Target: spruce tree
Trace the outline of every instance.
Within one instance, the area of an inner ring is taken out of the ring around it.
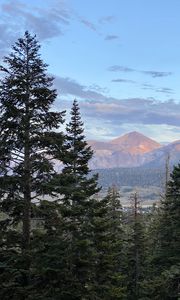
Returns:
[[[66,127],[66,137],[63,150],[63,166],[62,173],[57,178],[57,189],[61,195],[59,202],[61,206],[61,211],[66,233],[66,242],[68,239],[68,244],[67,251],[68,255],[67,260],[69,277],[72,281],[67,282],[66,290],[71,291],[71,299],[91,299],[91,279],[92,275],[91,270],[91,260],[93,249],[92,244],[91,219],[93,203],[92,197],[100,190],[97,181],[97,175],[91,176],[88,164],[93,154],[93,152],[86,142],[84,134],[83,121],[82,123],[78,102],[74,100],[71,111],[71,118]]]
[[[120,196],[115,186],[109,189],[106,197],[101,200],[94,202],[93,227],[93,233],[94,249],[95,253],[94,258],[94,272],[95,270],[94,288],[97,299],[109,299],[116,300],[121,299],[126,299],[126,289],[125,278],[123,274],[122,262],[124,258],[123,253],[123,239],[124,235],[122,225],[122,207],[120,201]]]
[[[82,204],[93,195],[99,191],[99,189],[97,186],[97,175],[92,176],[88,176],[90,170],[88,164],[91,158],[92,158],[93,152],[85,139],[84,132],[83,123],[81,120],[80,109],[77,100],[74,100],[72,107],[71,114],[71,118],[70,122],[66,125],[66,140],[64,146],[64,154],[63,161],[64,167],[62,171],[61,186],[61,193],[64,194],[64,201],[71,201],[72,205],[76,205],[81,204],[82,199]]]
[[[146,248],[145,229],[145,225],[143,221],[143,216],[141,211],[140,202],[138,198],[137,193],[136,193],[131,196],[132,206],[130,210],[130,214],[128,220],[129,224],[127,225],[126,234],[125,250],[126,252],[126,263],[124,271],[127,275],[127,300],[139,300],[141,292],[140,289],[141,282],[144,278],[144,274],[146,257]]]
[[[171,266],[180,262],[179,260],[178,249],[180,249],[180,217],[179,219],[180,211],[180,164],[177,166],[175,166],[173,172],[172,172],[170,181],[168,183],[167,190],[165,198],[162,202],[161,210],[160,223],[160,230],[159,234],[160,240],[160,250],[159,256],[162,262],[162,265],[167,267]]]
[[[161,283],[161,290],[165,294],[164,299],[177,299],[180,294],[179,286],[180,268],[180,257],[179,255],[180,243],[180,186],[180,164],[175,166],[169,180],[166,193],[165,198],[162,202],[161,206],[159,223],[159,227],[157,228],[158,244],[156,251],[155,261],[158,266],[156,273]]]
[[[24,37],[19,39],[12,48],[12,52],[8,56],[4,58],[4,65],[0,67],[3,74],[0,84],[0,177],[1,211],[5,213],[1,228],[3,236],[1,247],[1,262],[3,266],[1,274],[1,289],[0,296],[4,299],[27,299],[27,295],[24,295],[23,287],[29,285],[29,271],[31,263],[30,251],[31,247],[31,219],[35,207],[33,203],[37,202],[47,195],[51,195],[53,190],[51,186],[51,181],[55,174],[54,168],[50,158],[56,146],[53,141],[57,134],[60,146],[61,135],[52,131],[58,129],[63,120],[63,113],[52,112],[51,108],[57,96],[56,90],[52,88],[53,78],[46,74],[47,66],[42,60],[39,53],[40,46],[37,41],[35,36],[32,36],[26,31]],[[18,290],[17,296],[13,290]],[[20,286],[19,291],[16,286]]]
[[[171,300],[178,300],[180,293],[179,289],[180,267],[179,251],[180,247],[180,222],[179,218],[180,210],[179,212],[180,192],[180,165],[175,166],[170,178],[170,181],[166,183],[166,193],[164,198],[161,202],[160,207],[154,211],[153,223],[150,227],[148,233],[149,244],[147,274],[142,286],[142,299]]]

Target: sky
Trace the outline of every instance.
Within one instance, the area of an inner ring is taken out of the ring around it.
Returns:
[[[31,34],[36,34],[37,38],[41,45],[41,54],[44,61],[49,65],[48,72],[55,77],[55,86],[59,92],[54,108],[59,111],[66,109],[68,122],[69,112],[75,97],[79,102],[87,139],[109,140],[132,131],[138,131],[160,142],[170,142],[180,139],[180,6],[180,0],[61,0],[0,0],[0,60],[9,53],[11,45],[28,30]]]

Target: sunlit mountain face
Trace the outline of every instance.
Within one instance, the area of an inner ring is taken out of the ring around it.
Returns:
[[[94,156],[89,164],[92,169],[99,169],[121,167],[133,167],[151,164],[153,166],[157,166],[161,164],[164,164],[168,155],[170,156],[170,163],[173,164],[177,162],[180,158],[180,141],[176,141],[167,145],[162,145],[159,143],[138,132],[131,132],[112,140],[108,142],[94,141],[88,141],[94,151]]]

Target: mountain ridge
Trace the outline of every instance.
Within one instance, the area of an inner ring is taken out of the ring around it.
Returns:
[[[167,154],[168,152],[170,155],[172,160],[176,162],[180,157],[180,140],[175,141],[164,146],[152,139],[136,131],[132,131],[134,132],[127,133],[119,137],[109,141],[104,142],[92,140],[87,142],[92,148],[94,152],[94,155],[90,162],[90,169],[102,169],[120,167],[136,167],[148,164],[154,162],[155,165],[159,165],[160,161],[161,163],[165,162]]]

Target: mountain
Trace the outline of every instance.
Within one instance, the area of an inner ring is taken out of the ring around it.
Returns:
[[[154,167],[165,164],[165,162],[168,152],[170,155],[170,160],[172,163],[177,162],[180,158],[180,140],[173,143],[163,146],[157,142],[149,138],[138,132],[134,131],[119,137],[108,142],[94,141],[88,141],[89,145],[91,146],[94,151],[94,155],[90,163],[90,169],[106,169],[122,167],[136,167],[144,165],[147,167],[150,166]]]
[[[180,160],[180,140],[174,142],[155,150],[148,153],[143,156],[144,161],[143,165],[145,166],[143,167],[160,167],[165,165],[165,162],[168,156],[169,156],[170,165],[172,165],[177,164]]]
[[[120,167],[133,167],[141,165],[142,158],[142,154],[147,153],[153,150],[158,149],[162,146],[153,140],[137,132],[131,132],[108,142],[92,141],[88,142],[91,146],[94,151],[94,156],[90,163],[90,168],[95,169],[100,169]]]
[[[135,131],[134,131],[117,138],[111,141],[110,142],[111,145],[115,145],[117,148],[117,150],[122,150],[127,152],[133,155],[142,154],[161,147],[161,145],[155,141],[147,137],[142,134]]]

